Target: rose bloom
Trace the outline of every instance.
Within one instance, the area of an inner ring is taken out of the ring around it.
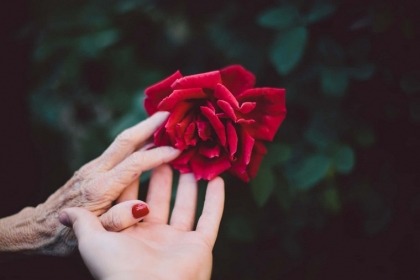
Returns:
[[[275,88],[253,88],[255,83],[255,76],[240,65],[233,65],[220,70],[185,77],[178,71],[164,80],[146,89],[145,109],[150,116],[158,111],[170,111],[167,121],[155,132],[154,140],[155,146],[169,145],[184,151],[171,164],[182,173],[193,172],[197,180],[202,179],[211,180],[225,170],[247,182],[256,175],[260,164],[264,155],[267,151],[263,141],[272,141],[286,114],[285,101],[285,89]]]

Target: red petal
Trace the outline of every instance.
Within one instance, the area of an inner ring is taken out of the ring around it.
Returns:
[[[226,113],[226,115],[234,121],[236,122],[237,118],[234,110],[229,103],[223,100],[219,100],[218,99],[217,104],[224,113]]]
[[[252,137],[256,139],[272,141],[280,125],[286,116],[285,99],[285,89],[265,88],[257,88],[255,89],[248,90],[238,96],[237,98],[239,102],[256,102],[256,106],[249,114],[243,114],[243,117],[249,120],[255,120],[255,123],[243,123],[243,126]]]
[[[170,95],[172,91],[171,85],[178,79],[182,77],[182,74],[177,70],[175,73],[160,82],[153,85],[149,87],[145,90],[146,98],[144,102],[145,107],[147,114],[151,115],[157,112],[157,107],[161,100]]]
[[[196,123],[197,128],[199,137],[203,140],[205,141],[209,139],[211,139],[211,127],[209,123],[207,121],[197,120]]]
[[[231,168],[231,172],[235,174],[241,174],[245,172],[246,172],[248,164],[250,163],[253,149],[255,141],[247,132],[242,129],[238,129],[240,130],[237,130],[239,138],[239,142],[237,154],[237,160],[233,163]]]
[[[207,118],[214,129],[219,139],[222,146],[225,147],[226,145],[226,139],[225,128],[223,124],[220,120],[210,108],[204,106],[200,106],[201,111],[203,115]]]
[[[190,166],[195,176],[196,180],[203,179],[207,180],[211,180],[223,172],[230,168],[231,165],[228,157],[226,156],[217,157],[210,159],[206,157],[202,156],[196,154],[191,160]]]
[[[218,157],[220,154],[220,146],[215,144],[210,144],[210,145],[206,143],[202,143],[200,146],[199,151],[200,154],[209,158],[211,158]]]
[[[176,169],[183,173],[191,172],[192,170],[190,166],[189,162],[196,152],[198,150],[195,148],[190,148],[190,149],[183,151],[183,153],[177,158],[171,162],[172,166]]]
[[[207,95],[203,92],[201,88],[190,88],[192,89],[175,90],[167,97],[162,100],[158,105],[158,107],[157,107],[159,111],[171,111],[172,108],[178,103],[187,99],[198,99],[207,98]]]
[[[252,154],[251,160],[248,166],[247,170],[250,178],[251,178],[255,177],[258,171],[260,165],[264,156],[267,152],[267,150],[263,143],[260,141],[255,141],[254,148]]]
[[[194,105],[191,103],[184,102],[180,102],[172,111],[165,125],[166,131],[169,135],[171,139],[172,145],[174,145],[177,141],[175,140],[176,136],[176,125],[182,121],[189,112],[190,110]]]
[[[187,114],[183,120],[175,125],[175,141],[176,139],[175,147],[178,149],[183,150],[187,148],[188,146],[185,141],[185,135],[187,128],[191,123],[192,119],[192,115],[191,114]]]
[[[255,83],[255,76],[240,65],[233,65],[220,70],[223,83],[230,91],[235,96],[246,90],[254,87]]]
[[[175,81],[171,86],[172,89],[176,89],[199,88],[207,88],[214,89],[218,83],[222,83],[221,77],[219,71],[214,71],[210,72],[187,76],[181,78]]]
[[[187,128],[184,134],[184,140],[186,145],[195,146],[197,142],[197,138],[195,138],[195,135],[196,127],[195,123],[190,123]]]
[[[242,104],[240,108],[240,112],[244,114],[250,113],[256,106],[257,105],[256,102],[246,102],[242,103]]]
[[[166,124],[167,123],[163,123],[154,134],[154,144],[157,146],[162,146],[171,145],[168,134],[167,134],[165,126]]]
[[[220,84],[218,84],[214,92],[214,96],[220,100],[223,100],[230,104],[232,108],[239,109],[239,104],[235,97],[234,96],[224,85]]]
[[[229,148],[230,154],[230,159],[233,160],[234,158],[234,154],[236,153],[237,149],[238,141],[238,137],[235,128],[231,122],[228,122],[226,127],[227,133],[226,131]]]

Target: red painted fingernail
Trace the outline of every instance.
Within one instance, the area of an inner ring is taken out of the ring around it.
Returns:
[[[137,219],[141,218],[145,216],[149,213],[149,209],[146,204],[137,204],[132,207],[132,214],[135,219]]]

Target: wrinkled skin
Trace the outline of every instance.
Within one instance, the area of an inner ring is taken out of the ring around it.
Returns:
[[[159,111],[170,111],[170,116],[155,134],[155,142],[157,146],[168,145],[182,150],[182,155],[170,164],[183,173],[193,172],[197,180],[202,179],[210,180],[224,171],[228,171],[243,180],[248,181],[255,176],[266,150],[263,141],[272,141],[286,114],[285,101],[285,90],[276,88],[254,88],[255,76],[239,65],[233,65],[218,71],[209,72],[185,77],[178,71],[164,80],[146,89],[145,108],[149,115]]]
[[[53,194],[43,203],[34,208],[28,207],[17,214],[0,220],[0,253],[22,253],[56,255],[62,256],[70,254],[77,245],[76,239],[72,231],[58,222],[58,214],[62,209],[70,207],[81,207],[91,212],[96,216],[100,216],[110,208],[113,202],[120,202],[137,199],[138,191],[139,177],[142,172],[156,167],[172,160],[179,156],[180,151],[170,147],[161,147],[149,150],[144,146],[148,139],[167,118],[168,114],[161,112],[120,134],[105,152],[98,158],[85,165],[62,187]],[[115,228],[115,222],[111,219],[103,219],[106,228]]]

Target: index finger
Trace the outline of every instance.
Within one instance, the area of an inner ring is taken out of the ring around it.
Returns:
[[[111,169],[121,162],[136,150],[142,146],[147,139],[151,137],[154,133],[163,123],[167,119],[169,112],[158,112],[136,125],[121,132],[114,141],[108,148],[100,157],[100,168],[106,171]]]
[[[196,231],[202,234],[207,241],[212,248],[216,240],[222,216],[224,207],[225,196],[224,189],[224,183],[223,178],[217,177],[208,183],[204,205],[201,217],[199,219],[197,226]]]

